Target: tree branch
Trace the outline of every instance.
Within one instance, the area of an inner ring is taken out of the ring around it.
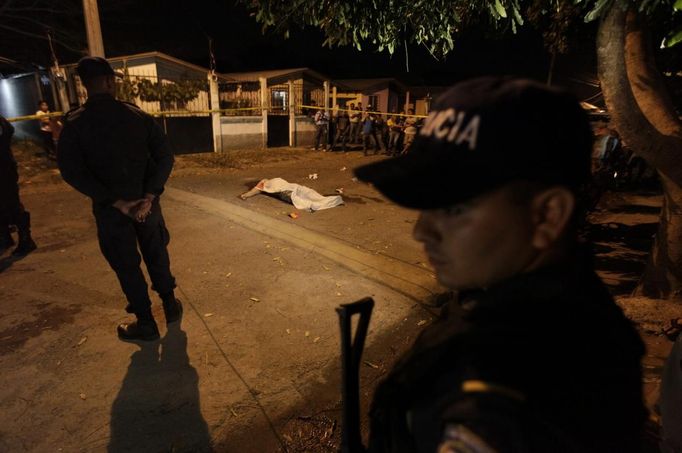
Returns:
[[[2,14],[9,9],[12,4],[14,0],[6,0],[6,2],[1,6],[0,7],[0,17],[2,17]]]
[[[5,24],[0,23],[0,29],[4,29],[18,34],[36,39],[47,40],[46,36],[22,30]],[[60,40],[54,39],[55,42],[69,50],[78,53],[82,53],[82,49],[77,49],[66,43]]]

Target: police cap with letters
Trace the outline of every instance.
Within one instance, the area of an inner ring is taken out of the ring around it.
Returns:
[[[371,183],[392,201],[407,207],[419,209],[433,209],[447,207],[492,190],[514,180],[523,180],[562,185],[576,191],[590,179],[592,135],[587,116],[574,96],[562,89],[552,88],[530,80],[501,77],[481,77],[456,84],[437,100],[407,154],[356,168],[355,173],[360,180]]]
[[[86,56],[80,59],[77,65],[77,72],[81,80],[87,80],[101,76],[117,76],[121,78],[122,74],[113,70],[113,69],[107,60],[101,57]]]

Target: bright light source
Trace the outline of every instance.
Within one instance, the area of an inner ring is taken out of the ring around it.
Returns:
[[[0,105],[6,116],[11,117],[20,115],[19,114],[16,95],[9,79],[0,79]]]

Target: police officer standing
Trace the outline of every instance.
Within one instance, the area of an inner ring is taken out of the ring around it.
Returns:
[[[18,258],[26,255],[37,248],[31,236],[30,225],[30,213],[24,209],[19,197],[18,173],[17,165],[11,150],[11,140],[14,133],[14,127],[0,114],[0,256],[15,243],[10,232],[10,226],[16,226],[18,231],[18,246],[12,251],[12,256]]]
[[[413,235],[422,243],[441,285],[460,292],[460,300],[448,307],[448,314],[425,330],[378,388],[371,408],[370,452],[637,452],[646,411],[643,405],[640,362],[644,345],[593,269],[591,250],[577,235],[584,213],[580,205],[582,187],[589,181],[592,137],[586,116],[571,94],[526,80],[486,77],[457,84],[439,99],[414,142],[411,153],[358,168],[355,173],[397,203],[421,211]]]
[[[58,150],[58,163],[64,180],[76,189],[91,198],[101,251],[117,276],[128,302],[127,311],[136,315],[136,321],[118,325],[118,336],[123,340],[154,340],[159,338],[159,331],[152,314],[146,281],[140,267],[140,250],[152,281],[152,288],[161,296],[167,323],[180,320],[183,305],[174,297],[175,279],[171,273],[168,251],[169,235],[161,210],[159,199],[172,169],[174,159],[163,132],[154,119],[134,105],[116,100],[116,74],[105,59],[97,57],[85,57],[78,62],[77,72],[88,92],[88,101],[81,107],[71,111],[66,116]]]

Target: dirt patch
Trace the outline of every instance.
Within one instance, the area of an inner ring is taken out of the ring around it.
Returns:
[[[302,148],[281,147],[281,148],[254,149],[236,150],[218,153],[205,153],[186,155],[177,155],[174,171],[196,168],[225,169],[225,168],[236,169],[246,169],[260,164],[282,162],[302,159],[313,152]]]
[[[53,183],[61,181],[61,177],[55,160],[48,158],[42,147],[30,140],[21,140],[12,143],[12,151],[18,166],[18,170],[20,177],[20,186],[26,186],[38,183]]]
[[[30,338],[34,338],[39,336],[45,331],[49,330],[54,331],[59,329],[62,325],[74,322],[74,316],[81,311],[80,306],[74,305],[67,307],[51,306],[45,303],[41,303],[34,306],[38,310],[34,320],[22,322],[0,331],[0,355],[4,355],[10,353],[23,346]]]

